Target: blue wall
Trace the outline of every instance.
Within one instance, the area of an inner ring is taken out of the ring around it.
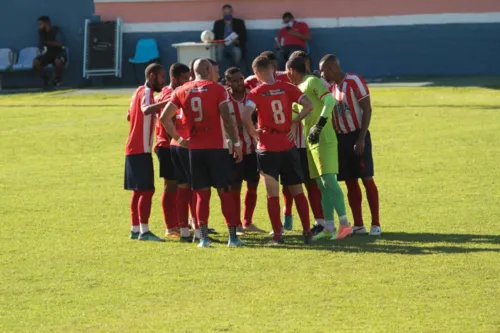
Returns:
[[[94,11],[94,4],[92,0],[1,0],[0,21],[2,25],[0,32],[0,47],[7,47],[18,51],[26,46],[38,46],[37,18],[42,15],[47,15],[51,18],[52,24],[60,27],[63,33],[65,44],[70,49],[70,65],[64,76],[64,85],[77,85],[80,81],[82,71],[83,33],[84,20],[92,15]],[[36,78],[34,73],[14,73],[3,76],[3,86],[32,86],[41,85],[40,79]]]
[[[339,56],[345,70],[357,72],[367,77],[398,76],[435,76],[500,75],[500,24],[450,24],[438,25],[316,29],[312,29],[313,40],[310,45],[314,69],[323,54],[332,52]],[[49,15],[52,19],[53,23],[61,27],[65,37],[65,44],[69,47],[71,54],[71,62],[64,78],[64,86],[77,86],[81,81],[84,20],[92,15],[94,9],[93,0],[14,0],[2,5],[0,16],[3,27],[0,31],[0,47],[8,47],[19,50],[24,47],[37,44],[37,31],[36,18],[41,15]],[[128,59],[133,57],[137,40],[144,37],[154,37],[158,42],[163,64],[167,67],[176,60],[176,50],[170,44],[181,42],[199,40],[200,32],[177,32],[173,33],[140,33],[124,34],[123,67],[123,78],[120,82],[112,79],[104,83],[130,85],[136,84],[132,65],[128,64]],[[277,31],[265,30],[250,30],[249,34],[247,59],[251,62],[254,57],[264,50],[273,48],[273,38]],[[32,73],[5,75],[3,81],[4,86],[32,86],[41,85],[40,80]],[[142,69],[138,66],[137,73],[142,80]]]
[[[441,25],[401,26],[353,28],[312,29],[311,54],[315,69],[321,57],[327,53],[333,53],[340,57],[344,70],[360,73],[367,77],[402,76],[491,76],[500,75],[500,24],[449,24]],[[170,44],[187,41],[199,41],[200,32],[180,32],[178,33],[142,33],[124,34],[124,81],[133,83],[132,67],[127,63],[127,59],[133,56],[135,44],[139,38],[152,37],[158,41],[163,64],[167,66],[176,61],[176,50]],[[251,30],[249,34],[247,58],[251,60],[262,51],[273,48],[273,41],[276,31],[264,30]]]

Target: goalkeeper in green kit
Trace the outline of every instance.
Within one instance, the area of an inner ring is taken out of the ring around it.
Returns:
[[[352,229],[347,219],[343,192],[338,183],[336,177],[338,173],[338,157],[337,138],[331,122],[332,112],[336,101],[320,79],[314,75],[310,74],[303,57],[292,57],[286,64],[287,73],[292,83],[297,85],[313,104],[313,112],[303,120],[304,133],[307,137],[306,145],[310,178],[316,180],[320,189],[322,196],[321,202],[325,219],[325,223],[323,231],[316,235],[313,239],[321,239],[326,238],[341,239],[351,235]],[[338,214],[340,226],[337,233],[334,223],[334,210]]]

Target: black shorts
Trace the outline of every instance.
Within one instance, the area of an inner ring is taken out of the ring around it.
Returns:
[[[339,168],[339,173],[337,179],[340,181],[344,181],[350,179],[354,179],[372,177],[374,176],[374,168],[372,154],[372,146],[370,133],[368,130],[365,140],[364,152],[362,156],[356,156],[354,148],[359,134],[359,130],[345,134],[337,134],[338,140]]]
[[[311,181],[309,173],[309,167],[308,163],[307,152],[306,148],[297,148],[297,149],[299,153],[300,161],[302,169],[304,182],[307,183],[308,183]]]
[[[175,171],[172,160],[170,148],[158,147],[154,150],[158,158],[159,162],[159,176],[168,180],[176,180],[175,175]]]
[[[170,150],[171,154],[172,163],[174,171],[174,176],[177,183],[181,185],[184,184],[190,184],[191,180],[189,157],[189,153],[188,149],[183,147],[177,146],[171,146]]]
[[[260,171],[271,176],[277,180],[280,180],[282,185],[287,186],[301,184],[303,183],[303,173],[299,153],[296,147],[289,149],[291,150],[280,152],[269,152],[265,151],[257,152],[258,166]]]
[[[191,186],[193,190],[212,187],[217,188],[226,188],[230,186],[233,180],[232,161],[227,149],[200,149],[196,150],[189,150],[191,181]]]
[[[66,54],[64,50],[60,50],[62,51],[47,51],[45,54],[39,55],[36,59],[41,62],[39,63],[44,67],[50,64],[55,65],[55,60],[59,60],[63,63],[67,62],[66,61]]]
[[[124,189],[129,190],[138,190],[142,191],[155,189],[154,184],[154,170],[152,157],[152,153],[144,153],[142,154],[130,155],[126,155],[125,162]]]
[[[231,155],[233,163],[234,179],[233,178],[234,183],[241,183],[244,181],[256,183],[259,182],[259,178],[260,178],[257,161],[257,157],[256,153],[252,153],[247,155],[244,155],[243,159],[240,163],[236,163],[234,159]]]

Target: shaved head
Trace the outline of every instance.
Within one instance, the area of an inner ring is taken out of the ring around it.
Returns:
[[[319,69],[323,78],[324,78],[329,82],[335,82],[339,83],[345,76],[341,69],[339,59],[335,55],[331,54],[327,54],[320,60]]]
[[[212,66],[209,60],[205,59],[198,59],[194,62],[193,67],[193,71],[195,75],[195,77],[201,79],[205,80],[209,80],[211,77],[211,68]]]

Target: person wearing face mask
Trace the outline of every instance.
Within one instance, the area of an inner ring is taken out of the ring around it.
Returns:
[[[307,46],[306,44],[311,38],[309,27],[305,22],[300,22],[295,20],[293,14],[289,12],[285,12],[282,17],[282,27],[280,30],[276,39],[277,45],[277,49],[282,50],[283,60],[284,65],[289,59],[292,53],[296,51],[306,51]]]
[[[224,40],[226,41],[223,46],[217,48],[216,60],[219,64],[223,63],[226,58],[229,61],[231,66],[239,66],[245,50],[246,36],[247,33],[245,24],[243,20],[233,17],[233,9],[231,5],[227,4],[222,7],[223,18],[214,22],[213,31],[216,40]]]

